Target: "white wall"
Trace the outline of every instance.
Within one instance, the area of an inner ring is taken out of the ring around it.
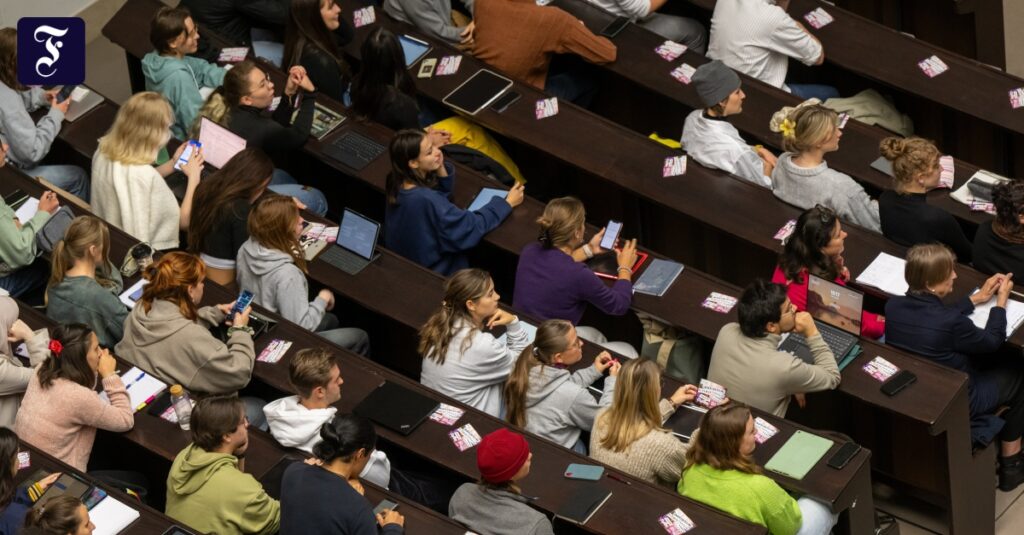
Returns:
[[[76,16],[85,8],[94,2],[94,0],[0,0],[0,27],[15,27],[19,18],[27,16]]]
[[[1005,48],[1006,60],[1006,71],[1017,76],[1024,77],[1024,34],[1018,30],[1024,22],[1024,3],[1016,0],[1003,0]]]

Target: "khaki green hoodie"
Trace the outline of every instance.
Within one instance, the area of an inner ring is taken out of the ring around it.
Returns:
[[[170,470],[167,481],[166,514],[171,517],[201,532],[223,535],[242,534],[272,534],[278,532],[280,521],[280,503],[269,496],[254,477],[239,470],[237,457],[229,454],[208,452],[191,443],[177,455]]]

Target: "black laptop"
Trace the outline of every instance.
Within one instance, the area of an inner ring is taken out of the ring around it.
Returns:
[[[387,381],[372,392],[361,402],[356,406],[353,412],[358,415],[368,418],[376,423],[403,435],[409,435],[431,414],[439,407],[438,402],[417,392],[413,391],[394,383]]]
[[[860,335],[863,309],[863,294],[857,291],[812,275],[808,275],[807,312],[813,317],[818,330],[826,344],[830,347],[838,363],[842,363],[856,345]],[[789,352],[809,363],[813,363],[814,359],[804,337],[792,331],[779,346],[780,350]]]

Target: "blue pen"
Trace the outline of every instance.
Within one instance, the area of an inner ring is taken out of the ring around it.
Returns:
[[[128,389],[146,376],[145,372],[140,372],[140,374],[130,383],[125,387],[126,391]]]

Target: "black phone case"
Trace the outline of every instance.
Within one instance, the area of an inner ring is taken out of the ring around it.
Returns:
[[[846,466],[849,462],[862,449],[859,445],[853,442],[847,442],[827,461],[827,465],[835,469],[841,469]]]
[[[889,396],[893,396],[915,382],[917,378],[913,373],[906,370],[903,370],[884,383],[880,388],[883,393]]]

